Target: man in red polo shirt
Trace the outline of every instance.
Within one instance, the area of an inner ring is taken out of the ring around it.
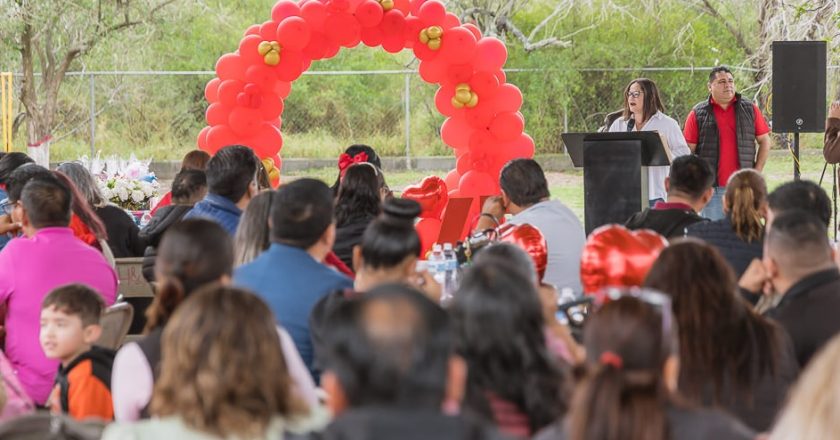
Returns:
[[[732,73],[727,67],[719,66],[712,70],[709,77],[708,88],[710,95],[708,99],[696,105],[687,117],[684,129],[684,136],[688,145],[692,152],[707,161],[716,174],[714,196],[701,214],[705,217],[714,220],[723,219],[722,197],[729,178],[734,172],[742,168],[754,168],[761,172],[769,154],[770,144],[769,128],[760,110],[754,103],[737,93]]]

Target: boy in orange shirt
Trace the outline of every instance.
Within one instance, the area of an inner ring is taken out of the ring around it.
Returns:
[[[100,318],[106,306],[100,295],[86,285],[72,284],[54,289],[43,301],[40,322],[40,343],[47,358],[60,360],[61,364],[56,379],[56,384],[47,402],[53,413],[65,413],[78,420],[94,417],[109,420],[113,419],[113,408],[110,384],[112,366],[115,353],[111,350],[92,345],[101,335]]]

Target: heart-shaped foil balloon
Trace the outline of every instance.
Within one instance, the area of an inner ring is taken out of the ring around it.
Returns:
[[[604,287],[624,287],[641,286],[646,276],[659,254],[667,245],[667,240],[656,232],[649,230],[631,231],[620,225],[605,225],[592,232],[588,238],[584,247],[581,259],[581,279],[585,293],[594,294]]]
[[[435,176],[430,176],[423,179],[420,184],[407,187],[402,193],[401,197],[407,199],[413,200],[419,203],[421,208],[420,218],[431,218],[440,219],[442,212],[446,206],[448,201],[448,192],[446,184],[442,178]]]
[[[540,281],[543,279],[547,264],[547,244],[545,238],[538,228],[528,224],[515,225],[508,223],[498,228],[499,241],[513,244],[518,246],[524,250],[529,254],[533,261]]]

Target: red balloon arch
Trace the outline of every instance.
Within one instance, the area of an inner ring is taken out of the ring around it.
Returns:
[[[282,0],[273,7],[270,21],[248,27],[236,53],[224,54],[215,65],[217,77],[208,82],[204,92],[209,105],[206,112],[207,125],[198,136],[198,147],[212,154],[227,145],[239,144],[251,147],[261,159],[272,159],[277,167],[281,166],[280,152],[283,144],[281,131],[284,100],[292,90],[291,85],[314,61],[334,57],[342,47],[353,48],[361,43],[371,47],[379,46],[393,54],[410,47],[419,61],[419,73],[423,80],[438,86],[434,101],[440,113],[447,117],[440,129],[443,142],[452,148],[457,159],[457,168],[449,172],[444,180],[450,196],[474,197],[499,193],[498,176],[502,166],[512,158],[533,157],[535,141],[524,132],[524,119],[521,113],[522,95],[517,87],[508,83],[502,68],[507,58],[505,44],[496,38],[483,36],[477,27],[469,23],[462,23],[437,0],[307,0],[296,2]]]

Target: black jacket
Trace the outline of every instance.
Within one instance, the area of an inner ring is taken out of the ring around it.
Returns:
[[[509,438],[499,433],[496,429],[466,415],[448,416],[436,411],[410,408],[388,407],[372,407],[370,408],[352,409],[338,416],[326,429],[323,433],[311,436],[311,440],[480,440],[504,440]]]
[[[759,239],[750,243],[744,241],[737,235],[729,217],[720,220],[693,224],[686,229],[686,235],[702,239],[718,249],[736,273],[736,278],[740,278],[753,259],[761,259],[763,254],[763,240]]]
[[[691,210],[675,209],[652,209],[648,208],[632,216],[625,222],[625,226],[629,229],[633,230],[644,229],[650,229],[662,235],[668,239],[682,237],[685,235],[685,229],[689,226],[700,222],[709,221]]]
[[[169,205],[159,209],[146,226],[139,234],[141,239],[148,244],[143,255],[144,258],[142,271],[145,279],[150,282],[154,281],[154,266],[157,253],[157,248],[163,235],[169,227],[180,221],[193,207],[190,205]]]
[[[363,233],[367,227],[375,218],[375,216],[369,215],[353,217],[343,224],[338,226],[336,230],[336,238],[333,247],[334,252],[352,271],[353,267],[352,255],[353,257],[353,248],[357,245],[361,243]]]
[[[108,238],[107,242],[115,258],[125,258],[142,256],[145,248],[145,242],[139,236],[139,229],[133,218],[121,208],[113,205],[107,205],[103,207],[95,208],[95,212],[104,224]]]
[[[767,316],[779,322],[788,332],[792,340],[800,366],[804,367],[815,353],[829,340],[836,334],[840,332],[840,319],[837,314],[840,309],[840,271],[834,267],[808,276],[798,282],[785,292],[783,298],[777,307],[767,312]]]

